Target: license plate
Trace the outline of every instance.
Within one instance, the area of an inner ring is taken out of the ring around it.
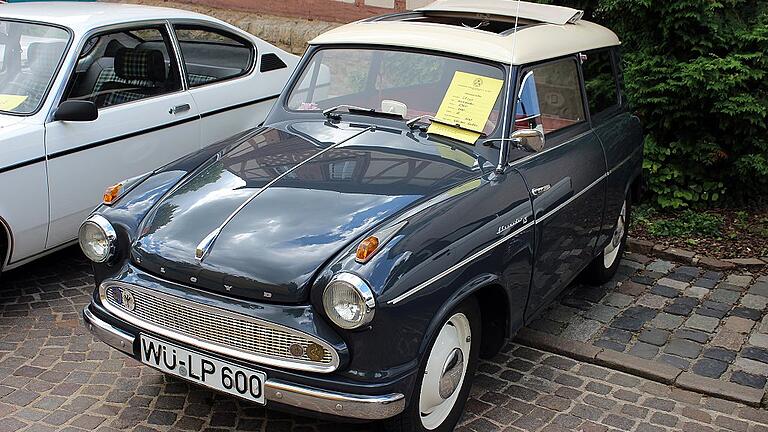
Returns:
[[[264,395],[264,384],[266,380],[266,374],[262,372],[240,367],[228,362],[222,361],[142,334],[140,338],[141,346],[141,359],[144,364],[167,373],[213,389],[245,399],[262,405],[266,403]]]

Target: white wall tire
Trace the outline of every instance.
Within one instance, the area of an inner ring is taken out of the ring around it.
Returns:
[[[619,253],[622,249],[622,244],[625,235],[627,216],[627,206],[628,208],[627,200],[625,200],[618,218],[614,232],[608,244],[604,249],[603,254],[603,266],[607,269],[611,268],[619,257]]]
[[[432,340],[430,347],[423,355],[420,364],[419,375],[406,411],[398,416],[383,423],[384,430],[391,432],[448,432],[453,430],[463,414],[464,407],[469,394],[479,358],[481,331],[480,310],[477,302],[473,297],[464,302],[444,318]]]
[[[626,243],[631,215],[631,205],[630,196],[627,195],[619,213],[615,220],[614,229],[608,242],[585,270],[582,279],[586,282],[593,285],[600,285],[609,281],[613,278],[617,271],[626,248]]]
[[[467,360],[470,355],[472,334],[470,324],[465,314],[459,312],[453,315],[444,325],[440,331],[433,347],[428,356],[426,367],[419,394],[419,408],[422,425],[426,430],[435,430],[444,422],[456,404],[459,394],[458,390],[464,382],[467,370]]]

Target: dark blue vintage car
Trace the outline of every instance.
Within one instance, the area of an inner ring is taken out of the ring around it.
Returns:
[[[491,356],[577,277],[599,284],[613,277],[623,253],[631,202],[639,192],[643,136],[638,119],[630,114],[622,94],[617,37],[611,31],[581,19],[580,10],[522,3],[518,11],[512,2],[471,2],[448,0],[414,12],[383,16],[341,27],[315,39],[263,127],[244,132],[151,173],[109,188],[104,202],[80,228],[80,246],[94,263],[97,288],[84,316],[90,330],[109,345],[160,371],[273,408],[354,420],[384,420],[392,430],[451,430],[460,418],[479,358]]]

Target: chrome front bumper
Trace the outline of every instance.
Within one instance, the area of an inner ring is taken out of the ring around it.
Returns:
[[[324,414],[362,420],[380,420],[393,417],[401,413],[405,408],[405,397],[400,393],[376,396],[346,394],[301,386],[278,380],[268,379],[265,384],[265,394],[267,401]],[[134,348],[135,337],[98,318],[86,307],[83,312],[85,324],[91,333],[106,344],[118,350],[135,358],[136,354]]]

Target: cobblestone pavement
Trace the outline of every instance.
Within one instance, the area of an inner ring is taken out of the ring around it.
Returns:
[[[79,313],[89,300],[92,288],[88,265],[71,249],[5,275],[0,286],[0,432],[17,431],[211,430],[312,431],[369,431],[372,426],[331,424],[273,412],[169,378],[124,356],[93,339],[83,328]],[[459,431],[651,431],[675,430],[698,431],[730,430],[748,432],[768,432],[768,412],[735,403],[707,397],[510,343],[501,355],[482,364]],[[641,295],[621,294],[633,298],[630,304],[618,307],[596,299],[595,304],[617,308],[615,317],[605,321],[611,323],[633,306]],[[572,309],[574,316],[585,316],[591,308]],[[554,313],[549,316],[553,326],[559,323]],[[559,325],[561,334],[569,329],[570,325]],[[740,291],[739,303],[749,289]]]
[[[629,254],[623,261],[615,280],[601,287],[574,286],[562,296],[560,301],[530,325],[533,329],[651,360],[657,360],[704,377],[719,379],[764,390],[768,373],[768,319],[765,315],[768,304],[768,276],[756,276],[743,272],[719,273],[688,266],[679,266],[667,261],[651,259],[643,255]]]

